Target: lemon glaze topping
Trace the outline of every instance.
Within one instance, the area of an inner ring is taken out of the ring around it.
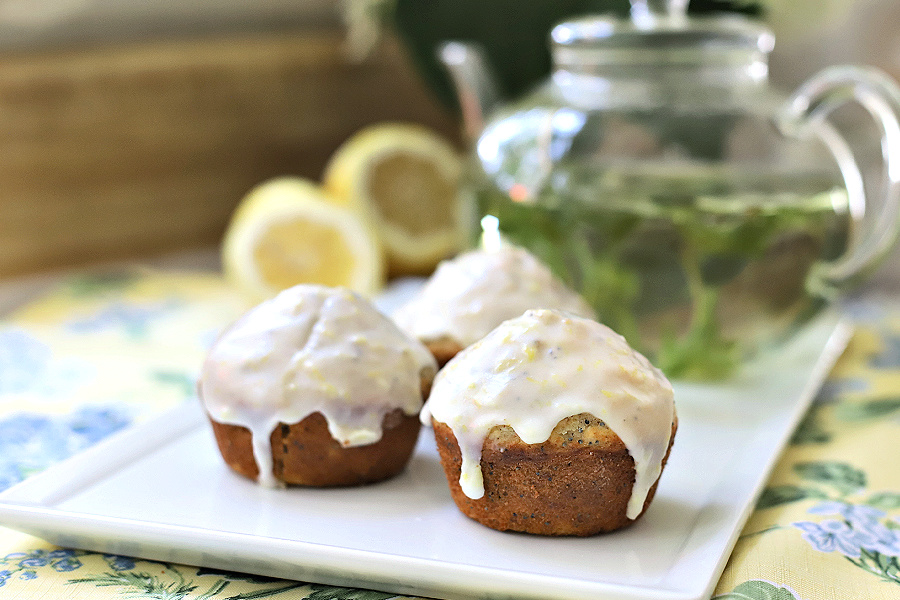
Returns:
[[[435,361],[424,345],[408,337],[366,300],[348,289],[302,284],[286,290],[245,314],[224,332],[211,349],[203,365],[200,382],[200,396],[209,416],[218,422],[246,427],[251,432],[254,456],[259,470],[259,483],[270,486],[278,485],[273,475],[270,435],[278,423],[293,424],[318,411],[326,418],[331,436],[345,447],[365,445],[380,441],[383,416],[399,408],[407,415],[416,415],[422,407],[421,374],[436,371]]]
[[[477,341],[506,319],[517,317],[528,309],[543,308],[564,310],[585,317],[594,317],[594,310],[577,294],[568,288],[539,260],[522,248],[505,244],[493,249],[470,251],[440,263],[431,278],[427,281],[418,294],[391,314],[400,327],[412,336],[427,342],[449,337],[464,347]]]
[[[462,351],[439,372],[421,415],[422,422],[429,425],[432,418],[448,426],[456,436],[462,456],[460,487],[472,499],[483,497],[484,489],[480,460],[484,440],[495,425],[509,425],[526,444],[545,442],[560,420],[581,413],[589,413],[602,420],[623,441],[634,461],[636,476],[627,509],[627,518],[634,519],[639,515],[650,489],[661,473],[663,459],[668,448],[675,413],[673,388],[665,376],[642,355],[630,348],[624,338],[600,323],[556,310],[530,310],[518,318],[507,320],[481,340]]]

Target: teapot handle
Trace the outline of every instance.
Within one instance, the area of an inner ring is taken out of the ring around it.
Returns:
[[[824,141],[836,158],[845,181],[849,198],[849,211],[854,225],[845,255],[837,260],[819,266],[818,282],[825,287],[819,291],[827,296],[841,290],[869,275],[883,257],[891,250],[900,229],[900,89],[891,77],[874,67],[837,66],[825,69],[804,83],[790,98],[777,117],[777,125],[784,135],[801,139],[816,135]],[[832,111],[849,101],[855,101],[868,111],[879,125],[881,136],[881,150],[884,163],[881,203],[874,205],[866,195],[862,176],[848,144],[826,120]]]

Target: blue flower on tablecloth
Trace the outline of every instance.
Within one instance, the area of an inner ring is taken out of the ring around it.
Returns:
[[[45,556],[29,556],[28,558],[24,559],[18,563],[18,566],[25,568],[36,568],[45,566],[49,564],[49,559]]]
[[[5,489],[31,475],[93,444],[97,441],[131,423],[131,416],[123,408],[86,406],[65,415],[41,415],[29,413],[17,413],[0,419],[0,490]]]
[[[30,580],[38,578],[38,569],[48,566],[58,572],[70,572],[80,568],[83,564],[78,557],[83,551],[68,549],[58,549],[51,551],[43,549],[36,549],[29,552],[20,552],[12,553],[0,558],[0,564],[10,568],[6,568],[0,571],[0,588],[14,575],[23,580]]]
[[[169,313],[184,303],[175,299],[171,299],[164,302],[145,304],[132,304],[121,301],[112,302],[91,315],[67,322],[67,328],[76,333],[88,333],[114,330],[120,330],[130,337],[135,338],[141,338],[146,336],[153,321]]]
[[[850,525],[843,521],[833,520],[827,520],[819,523],[811,522],[796,522],[792,524],[802,531],[802,537],[816,550],[827,553],[837,551],[846,556],[855,558],[860,556],[860,547],[857,541],[856,533]]]
[[[0,330],[0,393],[13,393],[26,390],[33,386],[34,382],[42,377],[48,366],[52,353],[49,347],[35,339],[23,331],[16,329]]]
[[[103,557],[113,571],[125,571],[134,569],[136,565],[135,559],[129,557],[117,555],[104,555]]]
[[[77,386],[84,383],[93,376],[93,368],[81,361],[71,359],[63,360],[54,359],[51,348],[23,330],[11,328],[0,330],[0,394],[34,393],[46,396],[53,396],[64,390],[68,393]]]
[[[74,570],[82,566],[81,562],[77,557],[77,551],[70,549],[60,549],[49,551],[42,549],[36,549],[29,552],[21,552],[8,554],[0,560],[3,564],[17,566],[20,574],[34,571],[22,571],[21,569],[32,569],[50,566],[55,570],[61,572],[66,572]],[[8,571],[11,575],[14,572]]]
[[[850,301],[842,304],[842,308],[843,312],[851,317],[854,321],[864,323],[877,323],[886,321],[889,316],[886,312],[884,302],[876,298],[870,297],[857,297]]]
[[[833,404],[837,402],[848,393],[859,393],[864,392],[869,389],[869,383],[865,380],[861,378],[850,378],[836,379],[827,379],[822,385],[814,400],[814,404],[819,405]]]
[[[878,523],[888,514],[885,511],[865,504],[854,504],[846,502],[834,501],[828,501],[817,504],[806,511],[811,514],[832,515],[839,515],[845,518],[850,523],[863,527]]]
[[[829,501],[815,505],[808,510],[809,514],[832,515],[840,515],[844,521],[825,521],[819,524],[836,531],[838,530],[859,549],[854,554],[842,553],[848,556],[859,556],[859,551],[863,550],[888,556],[900,556],[900,532],[885,525],[881,522],[888,514],[884,511],[868,505],[833,501]],[[800,529],[810,532],[815,529],[807,524],[802,527],[795,523]],[[849,530],[839,527],[833,523],[843,523]],[[815,538],[819,533],[812,534]]]
[[[875,507],[844,502],[829,501],[817,504],[807,511],[812,514],[829,515],[840,515],[843,519],[828,519],[817,523],[809,521],[792,523],[802,532],[802,537],[816,550],[827,553],[838,552],[854,565],[887,581],[900,583],[900,576],[891,566],[900,555],[900,531],[883,523],[887,513]]]
[[[877,369],[892,369],[900,367],[900,335],[883,324],[896,320],[896,316],[887,312],[885,300],[875,297],[870,298],[858,298],[844,305],[844,310],[857,322],[872,324],[879,324],[877,331],[878,337],[883,341],[883,347],[880,351],[869,358],[868,362],[871,367]]]
[[[66,558],[53,563],[53,567],[56,571],[61,572],[68,572],[73,571],[83,566],[82,562],[76,558],[70,557],[71,558]]]
[[[900,366],[900,336],[895,335],[885,332],[882,336],[884,347],[880,352],[872,357],[869,362],[873,368],[882,369],[894,369]]]
[[[900,556],[900,541],[895,532],[879,523],[874,524],[866,528],[857,527],[844,521],[834,520],[826,520],[819,523],[807,522],[798,522],[793,525],[805,533],[801,535],[818,551],[827,553],[837,551],[848,557],[859,558],[863,550],[887,556]]]

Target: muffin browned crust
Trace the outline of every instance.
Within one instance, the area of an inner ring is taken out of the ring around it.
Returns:
[[[416,444],[420,428],[418,415],[408,416],[398,409],[384,416],[382,437],[378,442],[364,446],[344,447],[331,436],[324,416],[317,412],[294,424],[279,423],[270,436],[273,461],[273,474],[276,479],[286,484],[324,487],[357,485],[376,482],[395,476],[404,469]],[[219,449],[224,460],[237,473],[253,480],[257,479],[259,471],[252,449],[250,431],[242,426],[219,423],[210,419]]]
[[[463,350],[463,346],[457,341],[447,337],[444,337],[436,340],[428,341],[425,345],[434,357],[438,365],[438,368],[441,368],[457,354]]]
[[[468,498],[460,487],[461,453],[454,433],[447,425],[433,420],[435,439],[453,500],[465,515],[491,528],[555,536],[587,536],[619,529],[634,523],[625,515],[635,476],[634,461],[620,438],[600,420],[587,413],[567,417],[559,422],[545,443],[525,444],[510,426],[495,426],[484,441],[481,462],[485,494],[479,499]],[[639,518],[653,500],[658,480],[649,491]],[[668,449],[662,463],[664,468],[678,424],[675,418]]]
[[[326,418],[319,412],[313,413],[299,422],[291,424],[279,423],[270,435],[273,466],[272,473],[276,480],[289,485],[332,487],[360,485],[384,480],[399,474],[406,466],[416,445],[421,425],[419,415],[406,415],[401,408],[385,414],[382,423],[382,437],[376,443],[360,446],[344,447],[330,435]],[[258,479],[259,469],[252,448],[252,436],[250,430],[243,426],[220,423],[209,417],[221,456],[227,465],[237,473],[254,481]],[[435,374],[429,371],[422,372],[421,391],[423,399],[427,397]]]

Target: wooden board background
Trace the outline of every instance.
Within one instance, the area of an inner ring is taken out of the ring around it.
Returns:
[[[0,277],[96,261],[104,261],[217,244],[233,208],[245,192],[256,183],[275,175],[294,174],[318,178],[329,155],[342,141],[365,124],[385,120],[408,120],[428,125],[453,138],[458,125],[429,96],[397,44],[389,39],[363,64],[353,64],[344,56],[342,33],[336,30],[224,36],[190,40],[154,41],[100,47],[0,55]]]

